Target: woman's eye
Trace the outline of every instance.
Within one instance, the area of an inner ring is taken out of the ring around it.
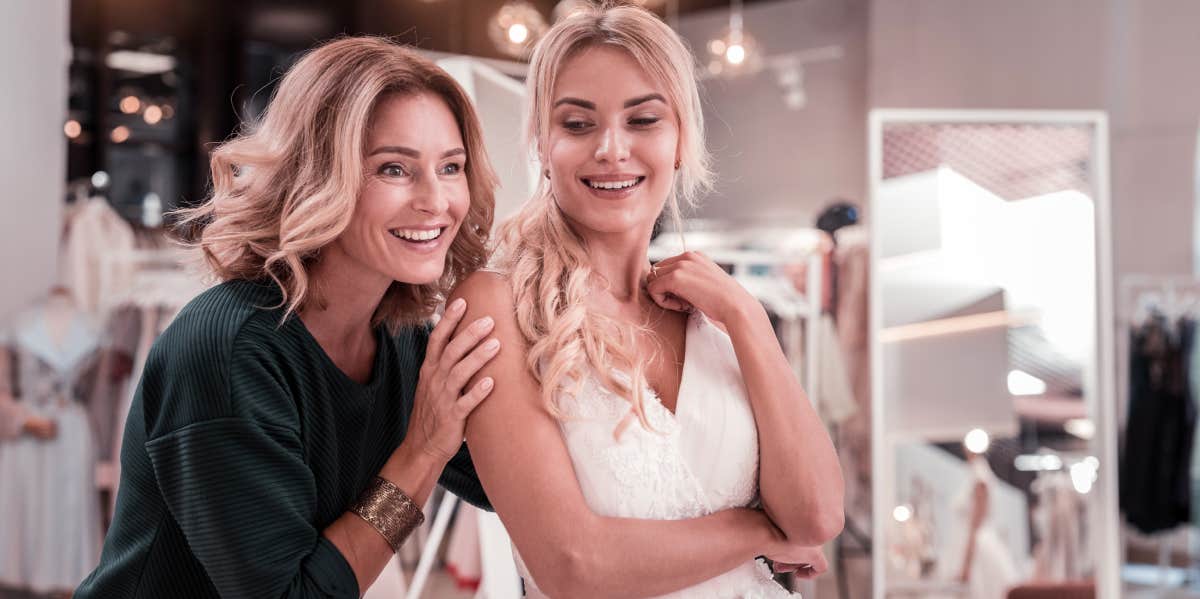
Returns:
[[[638,117],[630,120],[630,124],[636,126],[650,126],[655,124],[661,120],[657,117]]]
[[[403,176],[407,174],[403,167],[397,164],[386,164],[379,169],[379,173],[385,176],[394,177]]]
[[[442,167],[441,174],[446,175],[454,175],[459,173],[463,171],[464,165],[457,163],[451,163]]]
[[[563,126],[566,129],[570,131],[581,131],[586,129],[591,124],[585,121],[567,120],[569,121],[564,121]]]

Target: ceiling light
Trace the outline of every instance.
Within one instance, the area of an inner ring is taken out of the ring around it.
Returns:
[[[1084,440],[1090,440],[1095,436],[1096,428],[1092,420],[1086,418],[1068,419],[1064,424],[1064,429],[1070,434]]]
[[[1081,494],[1085,494],[1089,493],[1097,479],[1097,471],[1098,461],[1094,461],[1084,460],[1071,465],[1069,471],[1072,484],[1076,491]]]
[[[746,55],[746,49],[741,43],[734,43],[727,48],[724,54],[726,61],[733,65],[740,65],[745,61]]]
[[[125,114],[132,114],[136,113],[140,110],[141,104],[139,98],[133,95],[127,95],[120,100],[119,105],[120,111]]]
[[[903,523],[911,519],[912,511],[907,505],[901,505],[895,507],[893,511],[893,518],[898,522]]]
[[[82,127],[80,122],[74,119],[71,119],[66,121],[63,129],[66,136],[71,139],[75,139],[79,137],[82,132]]]
[[[108,68],[146,74],[155,74],[167,72],[173,70],[177,63],[173,56],[148,52],[129,50],[118,50],[110,53],[106,56],[105,63]]]
[[[111,131],[110,138],[113,143],[123,143],[129,139],[131,132],[129,128],[123,125],[116,127]]]
[[[515,44],[521,44],[525,42],[528,37],[529,31],[525,25],[521,23],[515,23],[508,28],[507,33],[507,37],[509,41]]]
[[[731,0],[729,26],[716,38],[708,41],[708,49],[712,57],[707,68],[711,74],[721,76],[736,76],[741,74],[758,72],[762,67],[762,57],[756,40],[744,31],[741,0]]]
[[[1014,458],[1014,466],[1019,471],[1033,472],[1046,471],[1054,471],[1061,470],[1064,464],[1061,458],[1055,454],[1045,453],[1043,454],[1027,454],[1019,455]]]
[[[1007,386],[1010,394],[1019,396],[1038,395],[1044,394],[1047,389],[1046,383],[1040,379],[1020,370],[1013,370],[1008,373],[1007,380]]]
[[[546,21],[537,8],[525,0],[508,0],[490,20],[488,27],[489,36],[498,49],[505,54],[516,57],[525,57],[533,45],[548,28]]]
[[[964,436],[964,444],[967,450],[975,454],[982,454],[986,452],[990,444],[990,438],[986,432],[977,428],[970,431]]]
[[[151,104],[152,105],[147,106],[143,114],[143,119],[147,124],[154,125],[161,121],[163,117],[163,110],[159,106]]]

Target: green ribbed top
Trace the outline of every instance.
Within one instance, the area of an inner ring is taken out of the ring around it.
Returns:
[[[356,579],[346,560],[320,532],[344,513],[404,438],[428,335],[427,327],[410,328],[393,337],[380,327],[378,349],[370,381],[364,385],[349,379],[329,358],[297,317],[280,324],[279,291],[273,284],[239,281],[217,285],[190,302],[151,348],[126,424],[121,455],[122,474],[113,524],[106,537],[99,565],[75,593],[76,599],[161,598],[257,598],[360,597]],[[440,484],[477,506],[488,507],[465,446],[442,473]]]

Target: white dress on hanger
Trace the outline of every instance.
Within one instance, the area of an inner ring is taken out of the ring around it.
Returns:
[[[15,354],[16,401],[25,413],[54,419],[58,434],[49,441],[25,435],[0,440],[0,584],[41,592],[73,590],[97,564],[101,546],[99,496],[94,480],[95,450],[89,416],[77,392],[100,347],[99,331],[82,312],[74,312],[60,340],[54,337],[46,309],[40,306],[17,316],[10,336],[0,339]]]
[[[614,439],[614,432],[630,415],[630,403],[602,386],[594,375],[589,377],[576,397],[561,391],[557,400],[565,417],[559,423],[584,497],[592,511],[602,516],[665,520],[691,519],[729,508],[746,507],[755,501],[758,493],[758,441],[756,425],[731,341],[725,333],[697,312],[688,319],[683,370],[675,415],[666,409],[647,388],[646,416],[655,431],[646,430],[635,419]],[[758,599],[799,597],[775,583],[767,565],[749,560],[734,569],[702,583],[663,597],[695,599]],[[543,597],[518,554],[514,551],[519,571],[525,583],[527,598]]]

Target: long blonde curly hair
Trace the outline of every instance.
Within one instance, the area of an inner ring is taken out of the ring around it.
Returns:
[[[638,327],[589,310],[585,299],[596,281],[585,240],[572,229],[555,200],[550,182],[541,178],[533,198],[501,226],[494,267],[508,275],[515,303],[519,328],[529,344],[528,365],[541,385],[544,406],[558,418],[563,414],[555,398],[558,390],[572,384],[577,392],[589,369],[607,388],[627,399],[641,425],[651,430],[644,411],[645,361],[636,351],[635,338]],[[626,50],[650,76],[665,87],[667,98],[678,119],[680,164],[667,210],[678,224],[680,202],[690,205],[698,193],[710,186],[712,177],[704,141],[703,117],[695,74],[695,58],[676,33],[654,15],[639,7],[608,2],[580,10],[555,24],[533,51],[527,88],[530,101],[527,137],[531,147],[544,147],[551,127],[552,95],[559,72],[567,61],[584,48],[606,45]]]
[[[197,207],[176,212],[178,233],[201,251],[209,269],[221,280],[272,278],[281,290],[285,316],[312,302],[321,302],[320,291],[310,282],[309,267],[320,258],[320,249],[335,240],[349,226],[365,178],[363,160],[367,135],[374,108],[385,95],[431,93],[446,102],[459,127],[466,149],[465,170],[471,202],[464,221],[450,247],[442,278],[428,285],[391,283],[373,317],[373,325],[386,324],[393,330],[426,319],[454,282],[486,264],[497,179],[486,155],[479,120],[467,95],[449,74],[413,50],[383,38],[366,36],[339,38],[308,52],[284,75],[263,117],[211,152],[212,192],[206,202]]]

